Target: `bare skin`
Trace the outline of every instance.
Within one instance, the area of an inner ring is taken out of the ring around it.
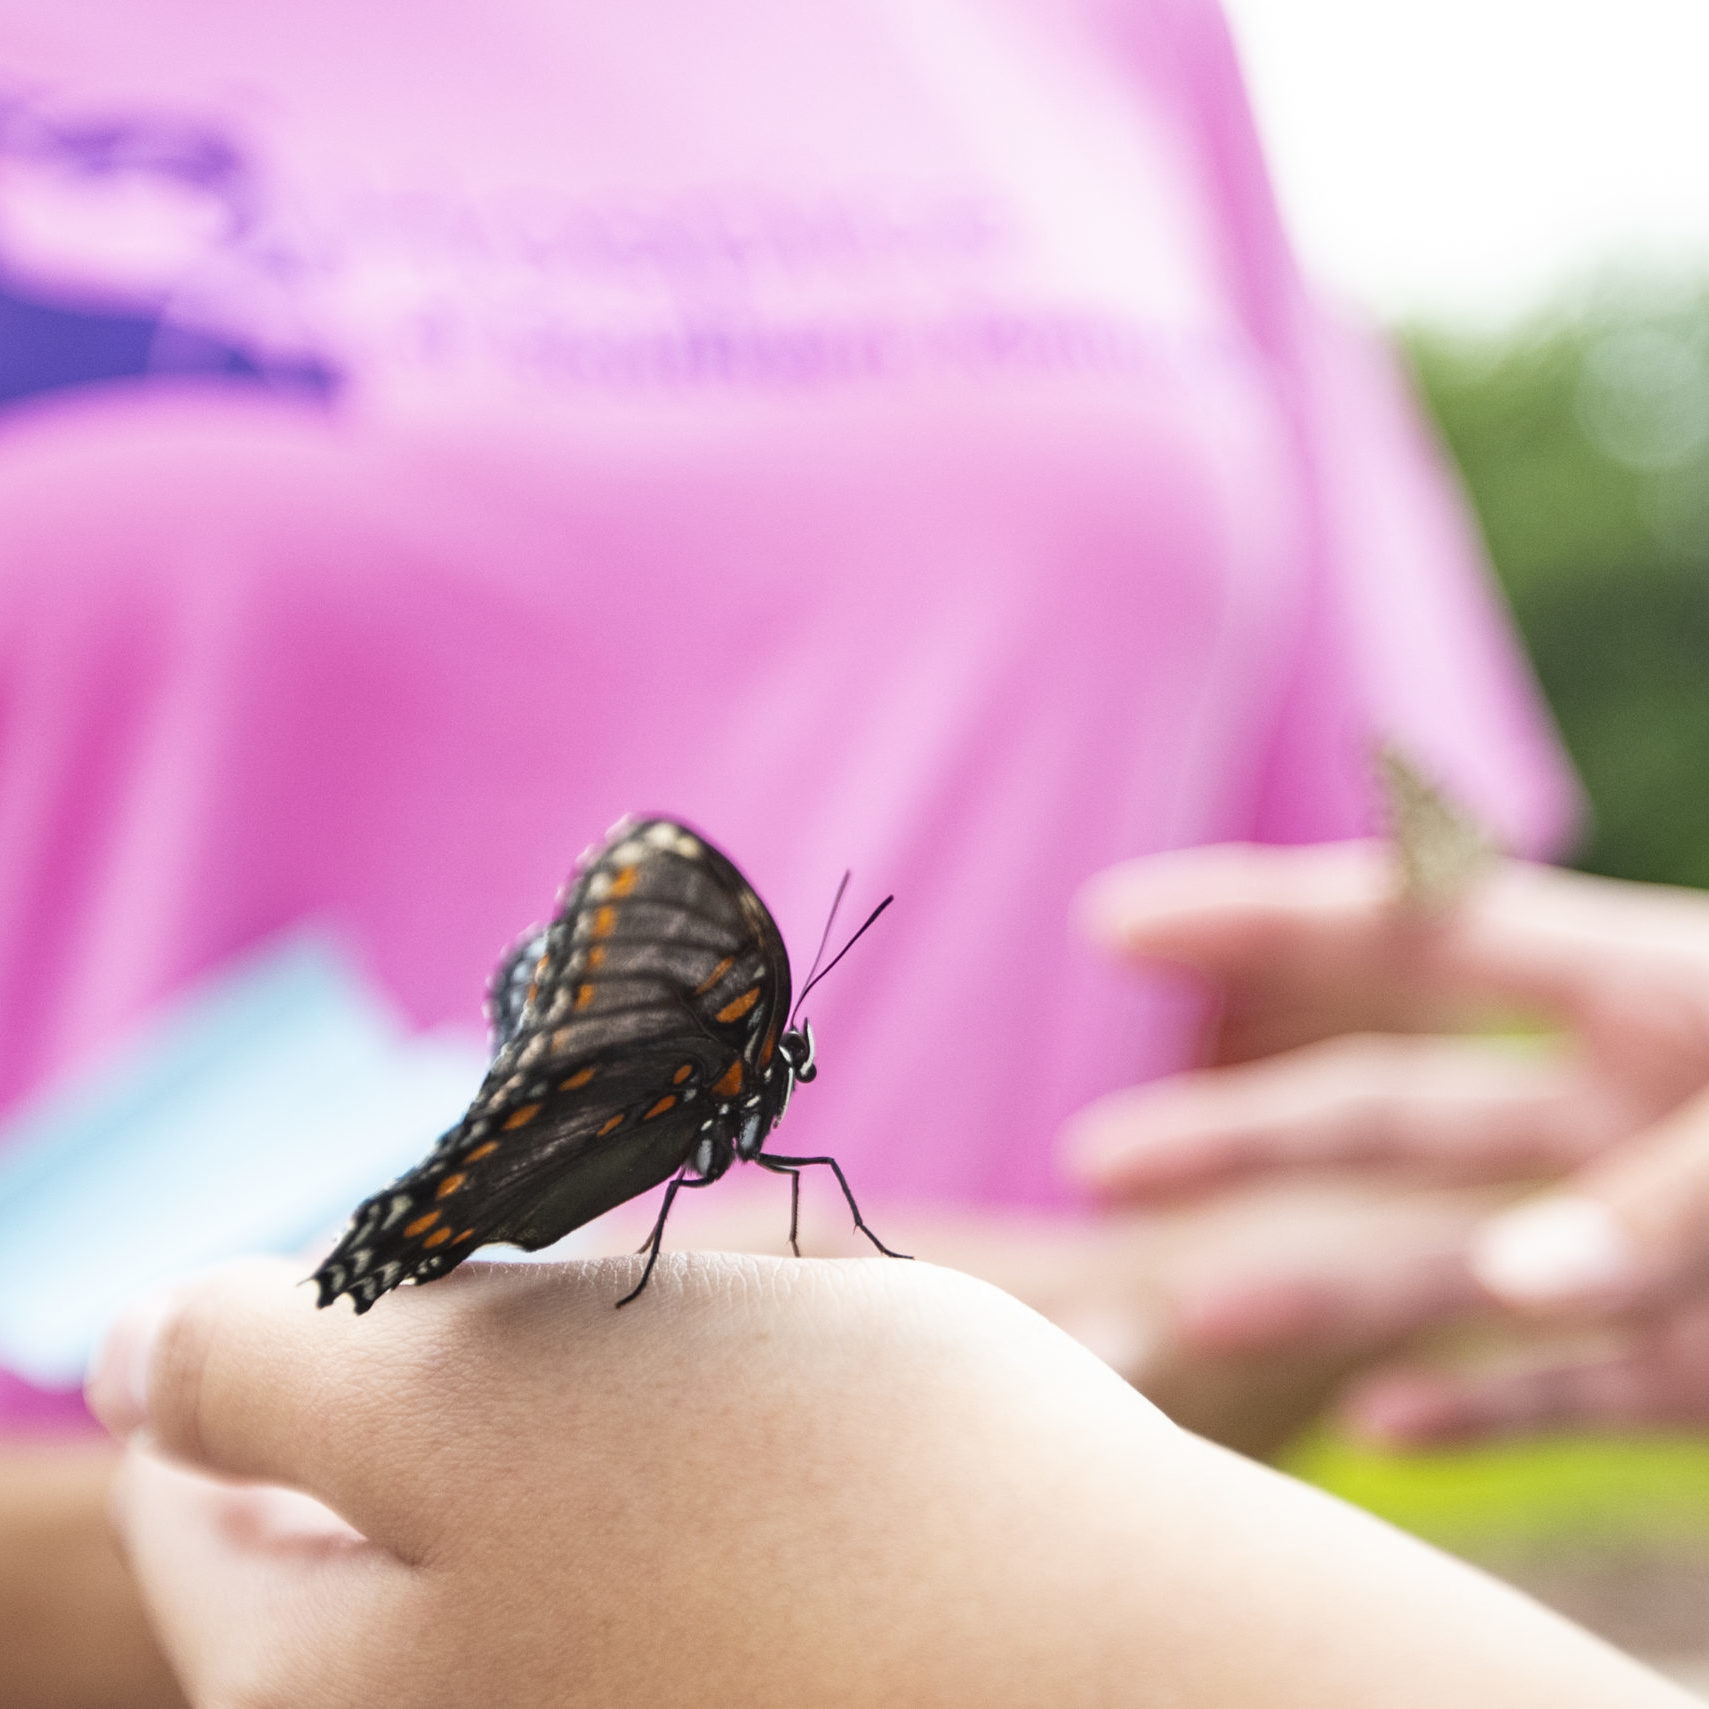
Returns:
[[[0,1655],[0,1705],[5,1709],[179,1709],[184,1699],[150,1630],[132,1574],[117,1545],[109,1513],[112,1482],[121,1455],[109,1441],[93,1436],[66,1442],[13,1443],[0,1456]]]
[[[1265,1181],[1333,1178],[1452,1187],[1482,1182],[1523,1201],[1472,1230],[1462,1257],[1488,1315],[1502,1323],[1506,1347],[1465,1366],[1412,1360],[1363,1381],[1348,1404],[1355,1423],[1396,1443],[1475,1438],[1559,1425],[1709,1426],[1709,898],[1508,862],[1452,910],[1424,920],[1397,911],[1384,852],[1366,844],[1305,849],[1207,848],[1134,863],[1101,876],[1085,899],[1090,932],[1138,964],[1183,967],[1210,984],[1222,1013],[1213,1066],[1108,1099],[1082,1116],[1069,1140],[1083,1178],[1115,1206],[1204,1203]],[[1306,1353],[1338,1344],[1350,1317],[1369,1312],[1369,1294],[1330,1273],[1304,1277],[1287,1263],[1257,1267],[1182,1305],[1189,1341]],[[1381,1292],[1396,1330],[1449,1322],[1466,1312],[1407,1251],[1395,1251]],[[1520,1014],[1553,1031],[1522,1046],[1491,1038],[1478,1023]],[[1273,1299],[1292,1293],[1299,1309],[1278,1316]]]
[[[91,1390],[96,1410],[127,1443],[122,1526],[159,1628],[197,1709],[319,1709],[361,1703],[550,1705],[939,1706],[1133,1705],[1137,1709],[1417,1709],[1470,1701],[1492,1709],[1685,1709],[1685,1694],[1527,1600],[1324,1496],[1180,1431],[1081,1347],[995,1289],[925,1265],[673,1256],[636,1308],[610,1309],[639,1273],[638,1261],[467,1270],[432,1286],[391,1296],[369,1317],[315,1310],[291,1269],[258,1264],[203,1281],[114,1337]]]

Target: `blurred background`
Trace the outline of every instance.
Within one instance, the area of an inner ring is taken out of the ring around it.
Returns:
[[[1634,0],[1618,8],[1575,0],[1227,0],[1266,145],[1296,242],[1314,274],[1395,332],[1461,474],[1556,717],[1590,797],[1592,816],[1572,864],[1609,876],[1709,886],[1709,110],[1701,84],[1709,56],[1709,10],[1694,0]],[[1561,1443],[1390,1460],[1321,1438],[1296,1455],[1296,1468],[1448,1547],[1493,1565],[1709,1692],[1709,1562],[1709,1448],[1697,1441]]]
[[[1499,573],[1593,805],[1593,820],[1575,863],[1602,874],[1699,886],[1709,882],[1709,700],[1702,692],[1709,595],[1709,111],[1700,82],[1709,57],[1709,10],[1689,0],[1636,0],[1628,6],[1517,0],[1361,5],[1354,0],[1232,0],[1229,6],[1279,192],[1307,267],[1396,331],[1466,483]]]

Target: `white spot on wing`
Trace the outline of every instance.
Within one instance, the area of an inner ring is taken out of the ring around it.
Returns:
[[[697,839],[676,825],[662,821],[652,825],[643,833],[642,840],[654,848],[671,852],[688,859],[695,859],[702,853],[701,845]],[[613,858],[619,858],[622,851],[617,851]]]

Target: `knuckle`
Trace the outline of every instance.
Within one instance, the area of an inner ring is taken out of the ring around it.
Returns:
[[[148,1413],[150,1428],[162,1445],[192,1460],[204,1459],[208,1450],[206,1406],[209,1368],[219,1333],[219,1307],[204,1294],[196,1291],[179,1297],[158,1329],[148,1374]]]

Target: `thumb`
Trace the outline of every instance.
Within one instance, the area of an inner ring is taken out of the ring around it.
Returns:
[[[287,1486],[310,1494],[369,1538],[407,1561],[427,1554],[433,1534],[421,1488],[423,1385],[409,1342],[420,1337],[421,1310],[392,1311],[372,1325],[346,1312],[320,1312],[301,1286],[297,1267],[271,1260],[246,1260],[205,1274],[141,1304],[114,1326],[93,1368],[86,1393],[92,1409],[112,1433],[216,1478]]]
[[[1472,1241],[1471,1268],[1484,1289],[1508,1306],[1534,1313],[1607,1312],[1674,1301],[1698,1292],[1709,1279],[1709,1094],[1703,1094],[1675,1110],[1667,1119],[1610,1152],[1559,1187],[1508,1210],[1484,1224]]]

